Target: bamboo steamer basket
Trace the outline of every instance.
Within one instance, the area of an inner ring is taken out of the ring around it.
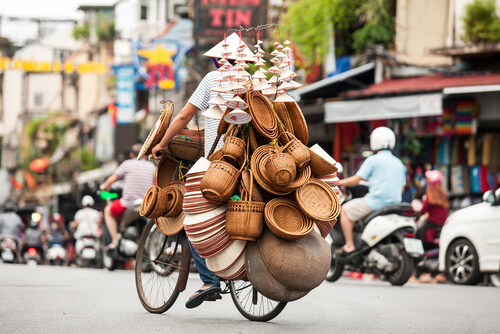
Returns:
[[[227,205],[226,230],[232,239],[236,239],[254,241],[261,235],[264,222],[264,210],[266,203],[264,202],[258,202],[252,201],[253,184],[253,177],[250,175],[250,187],[249,192],[245,191],[243,193],[241,201],[228,200]]]
[[[214,204],[220,204],[227,201],[233,194],[239,181],[240,175],[244,165],[242,165],[240,169],[238,169],[229,163],[223,160],[216,160],[211,163],[202,180],[201,181],[200,186],[203,196],[210,202]]]

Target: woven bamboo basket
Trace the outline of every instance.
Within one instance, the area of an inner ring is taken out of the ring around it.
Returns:
[[[158,187],[154,185],[152,185],[147,191],[142,200],[140,208],[140,212],[139,212],[141,216],[146,217],[153,211],[158,193]]]
[[[169,204],[168,208],[164,214],[164,216],[169,217],[177,216],[182,210],[183,200],[184,196],[181,191],[174,187],[169,186],[167,191],[168,201],[169,199]]]
[[[238,169],[229,163],[223,160],[212,161],[201,182],[200,186],[203,196],[210,202],[214,204],[220,204],[227,201],[231,197],[235,190],[239,181],[240,175],[244,165],[242,165],[240,169]]]
[[[313,220],[306,216],[301,210],[297,203],[290,199],[286,198],[274,198],[267,203],[265,207],[264,216],[266,224],[273,233],[281,238],[288,240],[296,240],[301,238],[311,232],[314,226]]]
[[[305,145],[307,145],[309,140],[309,136],[308,131],[307,124],[303,114],[300,108],[296,102],[284,102],[286,106],[289,116],[292,122],[293,126],[294,135]]]
[[[156,225],[159,230],[164,234],[168,236],[177,234],[179,232],[183,229],[183,222],[185,218],[185,215],[182,211],[180,214],[174,217],[159,217],[154,219]]]
[[[279,150],[279,149],[276,145],[276,151],[271,151],[265,165],[265,170],[266,174],[269,178],[272,184],[280,186],[287,186],[291,184],[295,180],[297,171],[294,159],[288,154]]]
[[[156,178],[156,183],[160,188],[164,188],[168,186],[175,178],[176,180],[177,163],[172,161],[167,157],[165,156],[161,159],[160,159],[157,165]]]
[[[172,139],[169,143],[169,150],[172,156],[178,159],[183,160],[189,162],[196,162],[200,158],[204,156],[204,141],[201,137],[196,141],[188,137],[184,136],[179,136]]]
[[[168,203],[167,195],[167,191],[166,190],[156,186],[157,192],[156,200],[154,203],[154,207],[152,211],[147,215],[144,217],[151,218],[157,218],[163,216],[166,211]]]
[[[322,176],[326,175],[331,174],[337,171],[337,167],[325,159],[315,152],[313,150],[309,149],[311,160],[310,165],[314,176]]]
[[[173,113],[174,106],[172,101],[169,101],[154,126],[151,130],[142,147],[138,155],[137,159],[139,160],[146,156],[150,155],[152,152],[152,148],[160,142],[164,135],[169,125],[170,120]]]
[[[252,198],[253,201],[258,202],[267,202],[267,201],[258,185],[254,183],[253,182],[254,176],[254,174],[251,169],[246,169],[248,170],[244,170],[241,174],[241,187],[246,191],[251,194]],[[252,191],[250,191],[250,182],[252,182],[253,183],[253,187]]]
[[[335,219],[340,212],[340,203],[337,196],[329,185],[322,181],[311,177],[310,180],[295,192],[297,202],[304,213],[315,220],[324,221],[330,221]]]
[[[252,201],[253,183],[253,177],[250,177],[250,187],[249,192],[243,190],[241,201],[228,200],[227,205],[226,230],[232,239],[236,239],[254,241],[261,235],[264,222],[264,210],[266,203],[264,202],[258,202]]]
[[[229,123],[227,123],[224,119],[224,118],[227,114],[233,110],[232,108],[226,108],[226,109],[223,114],[221,119],[220,120],[217,130],[217,134],[220,135],[222,135],[226,133],[229,127]]]
[[[224,137],[222,149],[222,154],[228,158],[234,161],[240,161],[245,158],[246,154],[246,145],[245,141],[241,138],[237,137],[238,131],[242,135],[240,127],[232,127],[229,131]]]
[[[247,93],[247,101],[249,108],[248,107],[249,112],[252,117],[252,123],[256,131],[266,138],[272,139],[276,138],[278,134],[277,123],[277,119],[276,115],[273,110],[271,105],[265,96],[258,92],[253,91]]]
[[[286,137],[288,136],[289,141],[285,144],[283,148],[283,152],[288,153],[292,157],[295,162],[296,168],[300,171],[304,170],[309,164],[311,160],[311,156],[310,151],[307,146],[306,146],[291,133],[285,132],[286,133],[280,134],[279,138]],[[285,134],[285,136],[281,135]]]
[[[274,110],[276,113],[278,117],[280,122],[278,123],[282,124],[282,128],[287,132],[294,134],[293,123],[291,119],[286,106],[284,102],[274,102],[273,105]]]

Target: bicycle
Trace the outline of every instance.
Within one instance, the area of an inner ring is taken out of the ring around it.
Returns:
[[[148,312],[160,314],[165,312],[173,306],[179,295],[186,288],[191,260],[191,253],[186,235],[184,230],[173,236],[167,236],[156,228],[155,222],[151,220],[147,224],[142,233],[139,243],[136,257],[135,274],[136,286],[140,301]],[[287,303],[272,300],[260,294],[249,281],[243,280],[234,281],[222,280],[226,285],[221,294],[230,294],[237,309],[247,320],[264,322],[274,319],[283,310]],[[206,299],[211,300],[221,299],[220,295]]]

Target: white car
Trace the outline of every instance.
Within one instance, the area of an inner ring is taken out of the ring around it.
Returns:
[[[481,279],[483,274],[489,274],[492,282],[496,286],[500,286],[500,188],[495,191],[488,191],[483,196],[483,202],[458,210],[449,216],[441,231],[439,246],[439,270],[445,273],[453,283],[467,285],[477,284]]]

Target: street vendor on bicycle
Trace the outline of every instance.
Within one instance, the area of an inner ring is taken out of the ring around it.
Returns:
[[[160,159],[167,148],[171,140],[182,130],[186,127],[198,111],[205,110],[209,107],[208,101],[218,94],[210,90],[216,86],[215,79],[221,74],[216,71],[210,71],[202,80],[188,101],[171,123],[161,141],[151,149],[154,159]],[[219,277],[208,269],[204,258],[200,257],[189,241],[192,254],[201,279],[203,281],[203,285],[199,290],[192,294],[186,304],[186,308],[193,308],[198,306],[202,303],[205,296],[221,293]],[[217,136],[217,130],[220,120],[207,117],[205,117],[205,156],[207,157],[214,142]],[[204,55],[213,58],[215,64],[218,66],[217,59],[221,57],[221,53],[223,41],[221,42],[205,53]],[[229,61],[236,60],[236,51],[239,41],[228,37],[226,40],[229,44],[228,49],[233,52],[228,57]],[[232,98],[234,94],[226,93],[221,94],[227,100]],[[223,141],[219,140],[216,149],[222,147]],[[228,82],[222,82],[223,87],[226,88]]]

